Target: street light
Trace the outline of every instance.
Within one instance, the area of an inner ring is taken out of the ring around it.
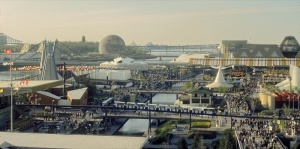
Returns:
[[[10,54],[10,61],[9,66],[10,64],[10,71],[9,69],[10,73],[10,79],[11,93],[10,91],[11,96],[10,101],[11,105],[10,120],[11,120],[10,123],[10,131],[13,131],[13,89],[12,74],[12,70],[11,72],[12,68],[12,62],[13,64],[12,59],[12,50],[10,49],[5,49],[5,52],[6,54]]]
[[[52,118],[54,121],[54,100],[52,100]]]

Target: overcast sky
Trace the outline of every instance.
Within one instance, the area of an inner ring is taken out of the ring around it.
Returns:
[[[49,40],[70,41],[80,41],[83,34],[87,41],[99,41],[108,35],[114,34],[119,36],[124,39],[125,43],[129,45],[134,41],[138,44],[142,45],[148,43],[175,45],[182,44],[202,44],[219,43],[223,40],[234,40],[238,39],[247,40],[251,43],[262,43],[279,44],[285,36],[294,36],[300,41],[300,0],[0,0],[0,32],[4,33],[14,38],[31,43],[38,43],[45,39]]]

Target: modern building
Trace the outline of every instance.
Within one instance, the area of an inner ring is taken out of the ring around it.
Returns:
[[[71,105],[87,105],[88,96],[88,92],[87,88],[83,88],[79,89],[73,90],[67,92],[67,98],[71,103]]]
[[[193,90],[188,93],[182,95],[176,100],[174,105],[179,106],[182,108],[187,108],[192,110],[195,109],[203,108],[211,105],[212,103],[212,96],[213,92],[210,90],[206,88],[202,87],[198,88],[200,89]]]
[[[191,56],[189,60],[189,64],[194,64],[206,66],[220,66],[218,65],[227,66],[235,65],[246,66],[262,67],[281,66],[286,66],[293,65],[300,66],[300,48],[298,42],[295,37],[291,36],[285,37],[280,45],[272,44],[248,44],[246,40],[230,41],[222,41],[220,47],[221,53],[225,56],[216,58],[203,58],[195,56]]]
[[[246,43],[247,45],[247,40],[222,40],[221,44],[220,44],[219,48],[221,52],[222,53],[226,53],[225,59],[227,57],[232,57],[232,55],[238,51],[238,49],[242,48]]]

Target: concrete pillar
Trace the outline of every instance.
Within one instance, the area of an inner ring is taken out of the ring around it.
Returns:
[[[150,134],[151,130],[151,111],[149,107],[148,108],[149,113],[148,111],[149,117],[149,123],[148,130],[148,134]]]
[[[108,111],[106,107],[105,112],[105,126],[107,131],[108,126],[107,117],[107,113]]]
[[[191,116],[192,110],[189,110],[189,121],[190,125],[189,130],[191,130],[191,122],[192,124]]]

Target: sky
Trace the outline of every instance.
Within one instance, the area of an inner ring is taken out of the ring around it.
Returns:
[[[0,32],[19,40],[30,43],[38,43],[46,39],[52,41],[56,39],[60,41],[81,41],[82,36],[85,36],[87,41],[98,42],[106,36],[114,34],[120,36],[125,42],[127,46],[134,42],[139,45],[143,45],[151,42],[154,44],[181,45],[192,44],[217,44],[224,40],[246,40],[250,43],[280,44],[285,36],[295,36],[300,43],[300,0],[0,0]]]

